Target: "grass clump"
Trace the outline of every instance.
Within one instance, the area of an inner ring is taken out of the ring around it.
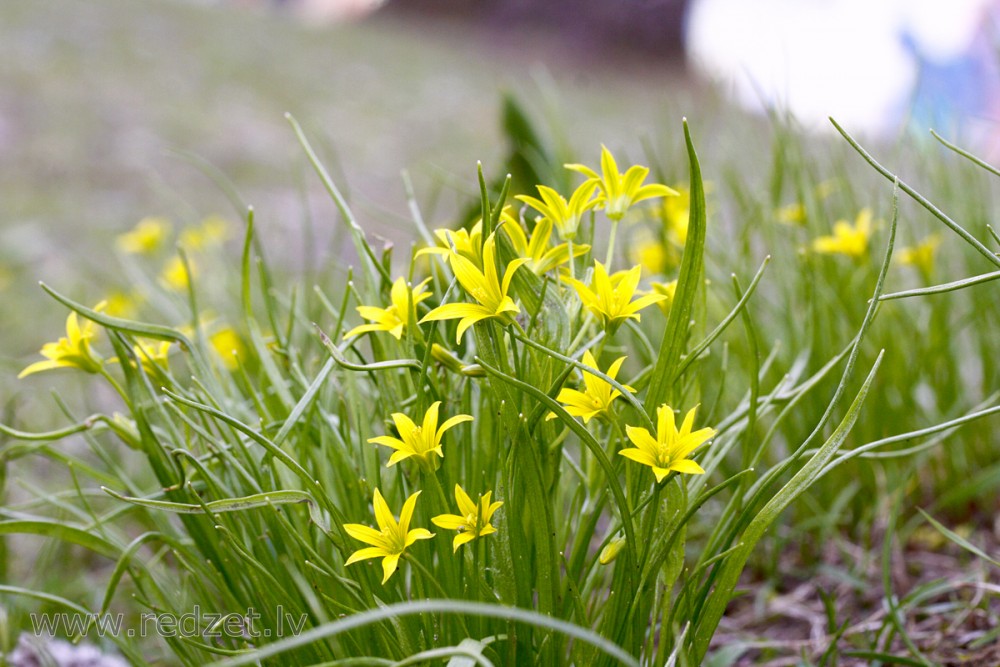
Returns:
[[[22,601],[17,614],[68,609],[86,614],[122,608],[132,624],[147,613],[183,615],[193,609],[237,617],[238,632],[161,633],[158,641],[111,638],[134,664],[415,664],[449,658],[457,664],[702,664],[746,566],[787,507],[831,486],[850,490],[840,506],[861,501],[863,488],[838,477],[840,466],[904,440],[938,436],[994,411],[985,405],[953,419],[878,422],[868,403],[891,361],[893,381],[914,371],[893,356],[892,333],[877,326],[892,300],[959,289],[971,281],[886,294],[900,210],[895,190],[888,222],[862,207],[821,233],[826,197],[815,182],[791,179],[801,199],[785,204],[786,185],[776,178],[770,203],[749,197],[738,180],[725,184],[729,200],[752,220],[766,208],[777,219],[756,238],[740,227],[713,261],[741,269],[720,280],[705,247],[728,231],[712,222],[697,152],[686,122],[683,131],[688,177],[681,186],[638,164],[621,171],[611,151],[602,147],[599,168],[568,163],[574,186],[537,182],[513,194],[510,176],[490,186],[480,167],[478,207],[463,227],[430,231],[414,216],[424,243],[403,258],[373,247],[294,119],[292,126],[352,237],[360,267],[309,292],[277,286],[248,213],[239,270],[227,270],[218,246],[233,227],[213,219],[184,232],[179,251],[151,273],[148,262],[126,262],[146,303],[86,306],[46,286],[71,312],[66,338],[42,350],[48,360],[25,368],[25,374],[69,366],[95,374],[115,392],[113,414],[95,414],[59,431],[33,434],[4,427],[7,461],[38,454],[66,466],[73,488],[39,496],[7,512],[0,532],[43,535],[93,552],[111,565],[100,594],[64,596],[6,584],[3,592]],[[149,219],[119,241],[126,258],[164,251],[165,223]],[[842,516],[798,502],[799,531],[830,532]],[[936,241],[924,241],[903,256],[928,284],[936,274]],[[779,263],[780,281],[766,282],[770,258],[759,246],[789,249],[792,234],[813,235]],[[896,188],[916,198],[981,253],[983,244],[897,180]],[[761,319],[760,292],[785,299],[785,313]],[[54,443],[75,434],[85,438],[90,455],[66,454]],[[780,330],[791,348],[763,354],[764,341]],[[906,462],[934,455],[930,445],[892,453]],[[843,450],[850,434],[864,423],[869,444]],[[945,368],[942,382],[964,385],[960,370]],[[222,316],[207,311],[207,303],[224,305]],[[833,316],[829,301],[851,311]]]

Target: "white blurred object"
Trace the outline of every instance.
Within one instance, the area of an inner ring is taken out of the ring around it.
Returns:
[[[692,65],[721,83],[731,85],[734,96],[744,106],[755,110],[770,107],[791,111],[806,127],[829,127],[828,115],[849,127],[879,134],[895,131],[908,116],[923,73],[961,58],[985,28],[990,0],[756,0],[694,0],[688,22],[688,52]],[[982,81],[983,86],[998,86],[996,81]],[[969,111],[982,114],[982,108]]]

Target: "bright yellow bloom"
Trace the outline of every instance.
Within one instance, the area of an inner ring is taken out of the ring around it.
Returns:
[[[208,342],[218,355],[227,369],[231,371],[236,370],[239,366],[239,359],[245,356],[245,347],[239,334],[231,328],[226,327],[211,335]]]
[[[913,266],[919,270],[924,278],[929,280],[933,272],[936,251],[941,242],[941,237],[939,233],[935,233],[930,235],[914,246],[901,249],[899,257],[902,264]]]
[[[431,292],[424,290],[431,278],[426,279],[414,287],[409,287],[405,278],[399,277],[393,283],[390,293],[390,304],[386,309],[374,306],[357,306],[357,312],[365,319],[373,323],[358,326],[350,330],[344,335],[344,339],[350,338],[366,332],[387,331],[398,340],[402,337],[403,332],[410,320],[410,314],[415,314],[416,305],[431,296]]]
[[[180,292],[189,288],[191,277],[191,273],[195,273],[195,264],[188,258],[188,264],[190,267],[190,273],[184,263],[179,256],[175,256],[165,265],[161,273],[160,279],[162,284],[168,288]]]
[[[585,391],[563,388],[555,399],[563,404],[570,416],[581,417],[586,424],[591,418],[600,416],[610,410],[612,402],[623,394],[601,378],[584,371],[583,376]],[[617,375],[626,357],[620,357],[611,364],[605,374],[617,381]],[[592,368],[599,370],[596,360],[589,350],[584,352],[583,363]],[[634,394],[635,390],[627,385],[622,385]],[[554,418],[554,414],[550,413],[549,418]]]
[[[524,231],[516,221],[505,223],[502,228],[511,240],[516,252],[522,257],[527,259],[526,266],[532,270],[536,275],[542,275],[568,262],[570,258],[568,243],[563,243],[550,248],[550,240],[552,233],[552,222],[545,218],[539,218],[530,237],[526,236]],[[573,257],[578,257],[589,251],[590,245],[581,244],[573,246]]]
[[[583,214],[598,204],[598,200],[591,198],[598,185],[597,181],[588,179],[575,190],[568,201],[554,189],[543,185],[536,186],[541,199],[525,195],[519,195],[515,198],[536,209],[541,215],[536,222],[547,221],[557,229],[561,238],[569,240],[575,239]]]
[[[71,312],[66,321],[66,337],[62,337],[56,342],[45,343],[40,352],[47,359],[29,365],[18,374],[19,379],[38,372],[65,367],[75,367],[90,373],[99,373],[102,367],[104,359],[90,347],[90,342],[96,334],[94,322],[86,319],[81,327],[76,311]],[[106,304],[102,301],[93,308],[97,311],[102,310]]]
[[[813,243],[813,250],[819,253],[828,254],[844,254],[856,258],[861,258],[867,252],[868,242],[872,229],[872,213],[870,209],[866,208],[860,211],[853,225],[844,220],[837,221],[834,225],[833,235],[816,238]]]
[[[614,158],[608,149],[602,144],[601,166],[602,174],[598,175],[593,169],[581,164],[566,164],[565,167],[583,174],[600,189],[600,193],[596,200],[597,205],[605,210],[606,215],[612,220],[620,220],[631,205],[650,198],[669,196],[678,196],[678,192],[662,184],[642,184],[649,172],[648,168],[638,165],[633,165],[624,174],[620,173]]]
[[[417,457],[419,465],[429,470],[436,469],[438,462],[436,457],[443,457],[441,440],[445,432],[460,423],[472,421],[472,415],[457,415],[448,419],[438,428],[440,401],[436,401],[427,409],[420,426],[403,413],[392,413],[392,418],[400,437],[380,436],[368,439],[369,443],[384,445],[396,450],[390,457],[386,467],[390,467],[401,461],[411,457]]]
[[[148,217],[143,219],[130,231],[119,235],[117,239],[117,245],[124,252],[132,254],[151,254],[162,246],[170,232],[171,225],[165,218]]]
[[[471,262],[477,267],[483,267],[482,221],[478,220],[469,230],[463,229],[454,230],[448,229],[436,229],[434,233],[440,245],[427,247],[417,252],[417,257],[427,254],[435,254],[448,256],[457,253]],[[505,209],[504,216],[509,217]]]
[[[496,532],[496,528],[489,523],[493,514],[503,505],[503,501],[491,502],[491,490],[480,497],[478,503],[474,503],[469,496],[457,483],[455,489],[455,497],[461,515],[445,514],[435,516],[431,520],[434,525],[447,530],[459,530],[453,541],[453,552],[457,551],[460,546],[482,536],[488,535]]]
[[[508,294],[510,283],[516,270],[528,260],[524,258],[514,259],[507,265],[501,284],[496,265],[495,232],[486,239],[483,245],[483,269],[481,270],[467,258],[454,252],[449,254],[449,260],[453,271],[458,281],[469,295],[479,303],[474,304],[462,303],[450,303],[439,306],[426,315],[420,322],[460,319],[457,330],[458,343],[467,329],[477,322],[493,317],[500,318],[503,322],[508,323],[512,315],[521,311]]]
[[[360,524],[344,524],[343,529],[353,538],[372,546],[355,551],[346,561],[345,566],[367,559],[382,557],[383,577],[383,586],[396,570],[400,558],[408,547],[418,540],[429,539],[435,535],[423,528],[409,529],[417,498],[421,492],[417,491],[406,500],[397,521],[377,488],[374,492],[373,507],[379,530]]]
[[[220,244],[229,238],[231,234],[231,227],[229,222],[221,216],[214,215],[205,218],[197,227],[185,228],[180,235],[180,244],[187,249],[198,250]]]
[[[621,450],[619,454],[639,463],[650,466],[658,483],[671,471],[689,474],[701,474],[705,472],[699,464],[687,457],[695,450],[717,434],[713,428],[703,428],[692,432],[697,407],[693,408],[686,414],[681,429],[677,431],[673,409],[666,405],[661,405],[658,409],[657,437],[654,439],[647,429],[641,427],[625,426],[628,439],[637,447]]]
[[[592,280],[592,285],[588,286],[578,279],[567,277],[562,278],[574,287],[584,306],[602,321],[604,328],[613,333],[621,323],[628,319],[640,320],[639,311],[648,306],[666,299],[664,294],[647,294],[633,301],[641,274],[641,266],[636,266],[627,271],[621,271],[609,276],[605,267],[601,262],[595,260],[595,269]]]

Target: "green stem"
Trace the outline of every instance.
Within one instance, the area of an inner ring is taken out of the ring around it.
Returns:
[[[605,263],[605,267],[610,267],[613,257],[618,226],[620,222],[620,219],[611,219],[611,230],[609,235],[609,239]]]

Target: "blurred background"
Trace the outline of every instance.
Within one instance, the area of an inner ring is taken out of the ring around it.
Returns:
[[[952,0],[946,13],[934,2],[674,0],[549,0],[543,4],[516,0],[97,0],[77,4],[54,0],[3,0],[0,11],[0,269],[0,294],[6,310],[25,314],[0,326],[0,363],[8,376],[39,348],[38,331],[58,331],[64,315],[34,285],[42,278],[82,299],[95,301],[114,272],[109,240],[147,216],[163,216],[182,226],[216,212],[237,221],[242,214],[234,200],[253,205],[272,256],[317,263],[337,258],[333,207],[311,174],[283,114],[290,111],[304,127],[369,233],[389,239],[408,238],[413,225],[401,170],[405,170],[428,225],[447,225],[474,184],[477,159],[490,176],[499,176],[510,148],[505,142],[501,98],[505,91],[548,133],[546,140],[574,159],[596,161],[599,142],[638,162],[651,136],[665,152],[680,146],[680,118],[688,115],[705,155],[755,155],[755,142],[767,143],[765,114],[794,114],[804,131],[828,132],[828,114],[862,136],[891,142],[908,129],[933,127],[989,156],[996,150],[1000,112],[997,36],[998,3],[990,0]]]

